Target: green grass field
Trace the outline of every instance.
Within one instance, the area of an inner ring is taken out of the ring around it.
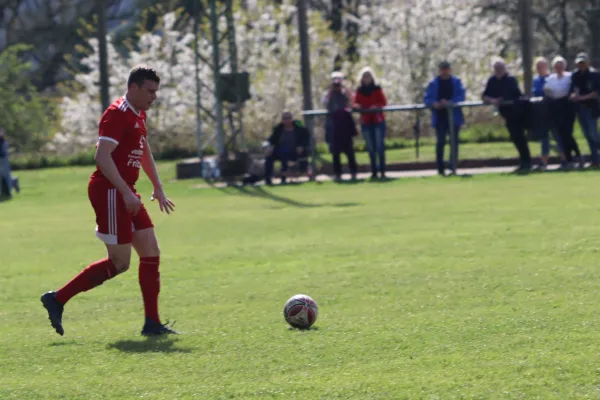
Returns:
[[[513,144],[509,142],[498,142],[494,143],[469,143],[461,144],[459,148],[459,155],[460,159],[470,159],[509,158],[515,158],[518,156]],[[386,151],[386,163],[397,163],[421,161],[435,161],[435,147],[432,142],[431,144],[419,147],[420,153],[417,160],[415,148],[391,149]],[[357,152],[356,156],[358,164],[369,165],[369,156],[367,152]],[[536,143],[529,143],[533,158],[539,156],[539,145]],[[321,155],[323,159],[332,162],[332,157],[330,153],[325,153]],[[445,153],[447,160],[450,153],[450,148],[448,144]]]
[[[600,395],[600,325],[598,317],[600,227],[598,172],[549,173],[518,176],[501,175],[454,178],[405,179],[386,183],[316,184],[258,189],[196,189],[197,181],[173,182],[174,164],[161,164],[167,192],[179,206],[175,214],[167,218],[150,203],[162,248],[161,316],[174,320],[183,336],[151,341],[141,337],[142,309],[136,269],[72,300],[64,311],[65,337],[58,337],[50,327],[38,298],[42,292],[59,287],[87,264],[104,256],[103,245],[93,236],[94,220],[85,189],[90,167],[18,172],[24,191],[13,200],[0,203],[0,399],[188,399],[598,399]],[[289,330],[281,316],[284,302],[297,292],[312,295],[321,307],[315,329],[304,331]],[[146,200],[151,194],[146,182],[139,187]]]

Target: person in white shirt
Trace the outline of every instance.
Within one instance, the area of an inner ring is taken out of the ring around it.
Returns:
[[[571,73],[566,71],[567,63],[563,57],[557,56],[552,60],[552,65],[555,72],[547,78],[543,88],[545,96],[548,102],[552,131],[557,140],[562,144],[565,160],[568,164],[572,164],[574,160],[573,155],[574,153],[580,166],[583,166],[583,161],[579,147],[573,136],[573,130],[575,119],[575,110],[574,105],[569,99],[571,83]]]

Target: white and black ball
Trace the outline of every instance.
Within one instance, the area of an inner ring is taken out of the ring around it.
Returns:
[[[316,302],[309,296],[301,294],[298,294],[289,299],[286,303],[283,311],[286,322],[291,326],[298,329],[308,329],[314,324],[318,316],[318,307]]]

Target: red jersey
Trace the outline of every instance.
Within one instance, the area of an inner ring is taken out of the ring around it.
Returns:
[[[145,143],[147,135],[145,122],[146,118],[145,111],[137,111],[130,105],[125,96],[115,101],[103,114],[99,126],[99,140],[107,140],[118,145],[112,153],[112,158],[120,175],[129,185],[133,186],[139,178],[139,173],[142,166],[142,159],[144,155]],[[91,177],[91,183],[103,181],[110,183],[97,166],[95,171]]]

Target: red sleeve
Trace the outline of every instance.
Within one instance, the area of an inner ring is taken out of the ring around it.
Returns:
[[[381,88],[378,92],[378,105],[382,107],[388,106],[387,105],[387,99],[382,89]]]
[[[117,144],[120,142],[123,136],[126,129],[126,125],[125,114],[119,110],[108,110],[102,117],[99,127],[99,133],[100,139],[108,140]]]

